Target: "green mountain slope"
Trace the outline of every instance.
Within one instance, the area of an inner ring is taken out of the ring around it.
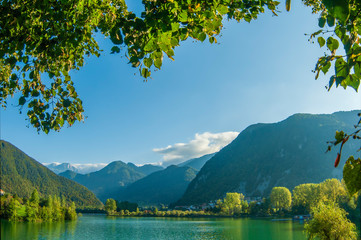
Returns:
[[[177,165],[181,167],[184,166],[188,166],[193,168],[197,170],[198,171],[202,168],[207,161],[213,157],[216,153],[211,153],[213,154],[208,154],[200,157],[198,158],[191,159],[182,163],[181,163]]]
[[[175,201],[180,198],[186,189],[191,180],[195,177],[197,172],[195,169],[188,167],[180,167],[173,165],[163,170],[155,172],[133,183],[123,190],[116,199],[124,201],[137,202],[138,204],[145,205],[168,204]]]
[[[1,167],[1,187],[4,191],[12,194],[16,194],[21,197],[30,197],[30,196],[35,187],[41,196],[54,195],[63,196],[68,200],[74,201],[78,207],[101,207],[102,204],[93,193],[83,186],[73,181],[57,175],[44,166],[40,163],[28,156],[22,151],[6,141],[0,140],[1,153],[0,157]]]
[[[225,147],[206,163],[196,177],[189,185],[184,195],[177,203],[183,205],[206,202],[221,198],[227,192],[237,191],[247,196],[263,196],[268,195],[274,186],[284,186],[292,190],[298,184],[313,182],[317,183],[329,178],[335,177],[342,178],[342,167],[334,168],[334,162],[338,148],[326,154],[327,141],[334,139],[335,130],[345,130],[349,132],[353,131],[353,126],[357,121],[357,111],[351,112],[339,112],[332,114],[313,115],[309,114],[296,114],[281,122],[270,124],[256,124],[250,126],[240,133],[234,141]],[[350,141],[344,146],[342,162],[344,162],[349,154],[356,154],[355,150],[359,147],[356,141]]]
[[[109,164],[101,170],[87,174],[78,174],[71,171],[67,171],[58,175],[60,175],[73,180],[85,186],[93,192],[98,198],[104,202],[108,198],[115,198],[117,192],[119,192],[119,189],[128,185],[142,178],[146,175],[138,171],[131,166],[121,161],[114,161]]]

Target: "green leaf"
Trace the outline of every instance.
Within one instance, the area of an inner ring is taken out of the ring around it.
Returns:
[[[324,65],[321,70],[322,70],[323,73],[326,74],[331,66],[331,62],[326,62],[328,63]]]
[[[324,0],[321,2],[323,2],[325,6],[329,13],[330,14],[344,24],[348,18],[350,14],[350,10],[349,1],[347,0]]]
[[[334,75],[330,77],[328,89],[329,91],[334,83],[335,83],[336,79]]]
[[[206,34],[203,32],[198,35],[198,39],[203,42],[206,38]]]
[[[343,39],[344,35],[345,37],[346,29],[341,27],[336,27],[335,30],[336,35],[341,39]]]
[[[318,37],[318,39],[317,40],[321,48],[322,47],[324,46],[326,42],[324,38],[322,37]]]
[[[354,66],[354,71],[357,76],[361,77],[361,56],[359,56],[356,60],[356,62]]]
[[[143,62],[146,67],[149,68],[152,66],[153,62],[154,61],[150,58],[144,58]]]
[[[178,16],[179,21],[182,22],[187,22],[188,18],[188,12],[185,10],[183,10]]]
[[[153,50],[154,48],[154,40],[152,39],[147,42],[147,43],[144,47],[144,51],[148,52]]]
[[[347,188],[350,194],[353,195],[356,193],[361,190],[361,158],[355,159],[352,155],[346,162],[343,169],[343,178],[345,182]]]
[[[154,65],[156,68],[160,69],[162,65],[163,53],[161,52],[155,52],[150,56],[152,56],[154,64]]]
[[[172,39],[171,37],[171,44],[174,48],[174,46],[178,46],[179,44],[179,40],[178,39],[173,37]]]
[[[26,101],[26,100],[24,96],[23,96],[19,98],[19,105],[24,105]]]
[[[344,138],[345,137],[345,133],[342,131],[336,131],[335,137],[336,141],[336,143],[340,143]]]
[[[336,77],[341,77],[346,78],[349,73],[349,68],[347,64],[343,58],[341,57],[337,59],[335,63],[335,69]]]
[[[71,101],[69,99],[65,99],[63,102],[63,106],[66,108],[70,106],[71,105]]]
[[[113,43],[114,44],[118,45],[123,44],[123,39],[119,29],[115,30],[113,30],[110,34],[110,38]]]
[[[154,59],[154,66],[159,69],[161,68],[162,64],[162,59],[161,58],[158,58]]]
[[[327,40],[327,45],[328,49],[332,52],[332,51],[337,50],[337,49],[339,46],[339,42],[335,39],[331,37],[330,36]]]
[[[226,14],[227,12],[228,14],[228,7],[224,5],[220,5],[217,7],[217,11],[222,15]]]
[[[160,43],[159,46],[160,47],[162,51],[167,52],[169,48],[169,46],[163,43]]]
[[[111,49],[111,54],[118,53],[120,52],[120,48],[116,46],[113,46]]]
[[[286,10],[289,11],[290,11],[291,5],[291,0],[286,0]]]
[[[329,15],[327,17],[327,23],[329,27],[333,27],[335,23],[335,18],[333,16]]]
[[[144,68],[142,69],[142,73],[141,73],[144,78],[148,78],[150,75],[150,71],[148,69]]]
[[[173,22],[172,24],[171,22],[171,27],[173,32],[177,31],[179,29],[180,25],[178,22]]]
[[[17,76],[14,72],[11,76],[11,80],[16,80],[17,78]]]
[[[352,74],[348,75],[341,83],[341,87],[342,85],[346,90],[347,86],[349,86],[356,90],[357,93],[360,82],[360,78],[356,77],[358,76],[354,74]]]
[[[326,22],[326,18],[324,17],[320,17],[319,19],[319,23],[318,24],[320,28],[323,28],[324,27]]]

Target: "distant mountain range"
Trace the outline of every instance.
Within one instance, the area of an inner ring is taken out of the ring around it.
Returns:
[[[182,196],[191,180],[193,180],[197,173],[196,169],[186,166],[180,167],[178,166],[172,165],[163,170],[155,172],[131,184],[125,188],[120,190],[120,192],[116,199],[124,201],[136,202],[141,205],[155,205],[164,204],[166,205],[176,201]]]
[[[86,174],[98,171],[107,166],[109,164],[101,163],[90,163],[80,164],[60,163],[43,163],[44,167],[45,166],[54,172],[54,173],[59,174],[69,170],[76,173],[82,174]],[[150,164],[146,164],[141,166],[137,166],[134,164],[129,162],[127,165],[132,168],[138,171],[147,175],[155,171],[156,171],[164,169],[163,167]]]
[[[44,167],[45,166],[57,174],[70,170],[77,173],[84,174],[85,174],[97,171],[105,167],[108,164],[103,163],[85,164],[79,164],[61,163],[43,163]]]
[[[59,174],[60,175],[75,181],[85,186],[93,192],[94,192],[97,197],[104,202],[109,198],[115,198],[120,189],[144,177],[148,174],[163,169],[161,166],[146,165],[139,167],[131,163],[127,164],[121,161],[115,161],[98,171],[87,174],[79,174],[75,172],[69,170]]]
[[[41,164],[27,155],[19,149],[5,141],[1,140],[0,143],[1,152],[0,156],[1,168],[1,189],[7,193],[16,194],[20,197],[29,197],[34,189],[37,189],[41,197],[44,197],[50,195],[56,195],[64,198],[68,201],[74,201],[78,207],[101,207],[102,203],[98,200],[94,194],[85,187],[73,181],[57,175]]]
[[[354,130],[353,125],[358,122],[357,111],[337,112],[333,114],[321,114],[317,115],[307,114],[296,114],[281,122],[270,124],[256,124],[250,126],[240,133],[236,139],[217,153],[207,162],[189,185],[184,195],[176,204],[187,205],[206,202],[222,198],[226,192],[240,192],[247,196],[267,196],[274,186],[284,186],[292,190],[296,185],[313,182],[317,183],[331,177],[342,178],[342,167],[334,168],[333,164],[336,156],[337,147],[330,153],[325,153],[327,146],[327,141],[334,140],[335,130],[343,130],[349,132]],[[342,164],[349,154],[355,154],[359,146],[359,141],[349,141],[343,148]]]
[[[200,169],[214,154],[209,154],[202,157],[189,160],[177,166],[172,165],[165,169],[162,167],[149,164],[138,166],[132,163],[125,163],[121,161],[115,161],[98,171],[86,174],[80,174],[71,170],[59,173],[59,175],[75,181],[83,185],[96,194],[96,196],[104,202],[109,198],[113,198],[118,200],[133,201],[142,204],[150,204],[154,205],[161,204],[168,204],[177,200],[182,196],[189,183]],[[60,168],[58,169],[72,168],[67,164],[61,164],[66,168]]]

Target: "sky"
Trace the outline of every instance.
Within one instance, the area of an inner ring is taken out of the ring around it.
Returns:
[[[154,163],[168,165],[217,151],[234,139],[244,129],[251,124],[279,122],[296,113],[332,113],[338,111],[361,109],[361,95],[352,89],[334,88],[329,92],[325,89],[330,76],[321,74],[319,79],[315,81],[312,71],[317,60],[325,52],[316,44],[312,44],[305,35],[318,31],[318,15],[311,15],[311,9],[301,6],[301,1],[292,1],[292,10],[286,13],[283,2],[280,6],[281,12],[277,18],[268,13],[261,15],[259,19],[250,23],[230,21],[224,21],[224,28],[217,44],[201,43],[188,40],[175,49],[175,61],[165,60],[161,70],[152,73],[152,79],[144,83],[137,70],[131,67],[124,56],[124,51],[119,54],[110,55],[110,40],[97,36],[103,51],[101,58],[92,57],[88,58],[84,67],[79,71],[72,74],[75,86],[83,102],[86,118],[85,123],[77,123],[58,132],[52,132],[47,135],[27,126],[26,115],[20,114],[16,106],[18,99],[10,99],[7,110],[1,109],[0,123],[1,139],[8,141],[41,163],[66,162],[77,164],[109,163],[118,160],[137,164]],[[128,0],[130,10],[140,11],[139,6]]]

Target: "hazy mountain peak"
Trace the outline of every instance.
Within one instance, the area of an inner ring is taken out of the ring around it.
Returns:
[[[102,163],[84,163],[80,164],[74,163],[76,164],[68,163],[62,163],[55,162],[51,163],[43,163],[44,167],[45,166],[54,172],[54,173],[59,174],[68,170],[70,170],[77,173],[86,174],[92,172],[97,171],[106,166],[108,164]]]

